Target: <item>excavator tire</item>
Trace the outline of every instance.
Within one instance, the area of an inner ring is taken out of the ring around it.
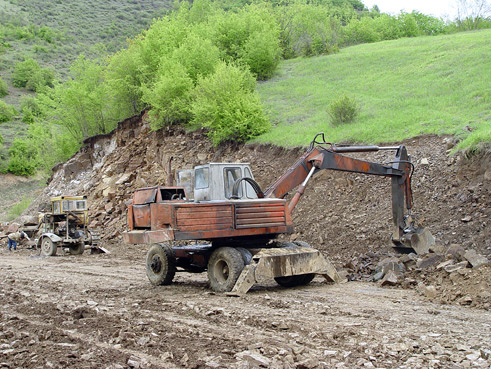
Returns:
[[[71,246],[70,246],[69,250],[71,255],[79,255],[83,254],[85,249],[85,245],[84,242],[80,242],[76,244]]]
[[[163,244],[153,244],[147,253],[146,260],[146,273],[148,278],[153,285],[167,285],[171,283],[176,273],[176,259],[173,251],[169,245]]]
[[[53,243],[53,241],[48,237],[44,237],[41,244],[41,253],[46,256],[55,256],[57,251],[57,245]]]
[[[211,255],[208,264],[208,277],[210,284],[210,286],[213,291],[223,293],[231,291],[245,266],[243,257],[241,252],[235,248],[229,247],[222,247],[215,250]]]
[[[308,274],[296,275],[291,276],[279,277],[274,278],[277,283],[281,286],[286,287],[291,287],[302,286],[307,285],[314,279],[315,275],[313,272]],[[307,242],[303,241],[295,241],[292,243],[286,242],[281,246],[286,247],[294,248],[297,247],[303,247],[312,248]]]

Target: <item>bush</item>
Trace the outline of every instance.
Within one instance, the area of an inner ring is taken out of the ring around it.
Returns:
[[[36,92],[40,91],[43,87],[47,86],[49,87],[53,87],[53,83],[55,75],[53,70],[42,68],[35,72],[30,78],[27,82],[25,87],[29,90]]]
[[[41,87],[47,86],[52,87],[55,75],[53,70],[46,68],[41,68],[38,63],[38,62],[32,59],[28,59],[23,62],[17,63],[14,68],[13,79],[13,85],[16,87],[24,87],[32,91],[39,91]]]
[[[0,122],[6,122],[11,120],[15,115],[17,113],[14,107],[0,100]]]
[[[345,95],[341,98],[332,102],[329,107],[329,114],[334,124],[341,123],[347,123],[352,122],[359,112],[359,107],[357,101]]]
[[[4,97],[4,96],[8,95],[8,86],[6,82],[1,78],[0,79],[0,97]]]
[[[29,124],[33,122],[35,117],[39,117],[42,113],[41,108],[38,102],[34,97],[28,96],[21,97],[20,108],[22,115],[22,121]]]
[[[260,80],[264,80],[270,78],[276,69],[280,61],[281,49],[279,45],[279,39],[272,33],[258,33],[252,34],[247,41],[241,54],[242,59],[249,67],[252,73]]]
[[[150,113],[152,120],[152,128],[157,129],[165,125],[186,121],[190,118],[190,109],[191,93],[194,86],[193,80],[187,73],[186,68],[179,63],[170,59],[162,61],[160,77],[151,88],[143,88],[143,100],[152,106]]]
[[[23,62],[19,62],[14,66],[13,81],[13,85],[16,87],[25,87],[30,78],[37,72],[41,69],[39,65],[34,59],[28,59]]]
[[[34,146],[29,144],[27,141],[19,139],[15,139],[12,145],[9,149],[9,153],[10,159],[8,166],[8,171],[16,175],[29,176],[35,173],[36,168],[37,156],[36,150]]]
[[[270,124],[264,114],[259,97],[254,91],[255,85],[254,77],[248,70],[231,64],[222,63],[217,66],[215,73],[205,78],[200,79],[195,91],[195,100],[192,104],[191,110],[193,114],[193,124],[204,127],[208,130],[208,134],[211,138],[214,145],[227,140],[242,142],[246,141],[269,130]]]

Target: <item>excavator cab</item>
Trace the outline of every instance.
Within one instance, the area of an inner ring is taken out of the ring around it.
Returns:
[[[234,195],[234,186],[239,179],[246,178],[254,179],[249,163],[208,163],[208,164],[197,166],[193,169],[181,170],[177,171],[177,185],[185,188],[188,194],[195,202],[206,201],[212,201],[236,199],[257,199],[258,196],[252,185],[246,181],[236,184],[236,192]]]

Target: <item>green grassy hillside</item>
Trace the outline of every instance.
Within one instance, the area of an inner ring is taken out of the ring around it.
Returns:
[[[150,25],[153,19],[159,17],[171,8],[172,0],[83,0],[0,0],[0,78],[8,84],[8,94],[0,99],[4,102],[14,106],[18,113],[14,119],[0,124],[0,134],[3,138],[5,144],[0,146],[0,170],[7,157],[7,149],[16,137],[26,136],[27,125],[20,120],[20,110],[22,99],[27,96],[34,96],[33,92],[23,88],[13,87],[12,76],[16,64],[27,59],[32,59],[38,62],[41,67],[53,70],[58,80],[66,80],[71,63],[82,53],[91,58],[102,58],[124,46],[127,39],[135,36]]]
[[[168,0],[108,0],[104,1],[92,0],[0,0],[0,16],[3,34],[0,39],[8,46],[0,49],[0,65],[2,72],[8,72],[13,63],[31,57],[45,66],[50,66],[56,69],[59,75],[65,73],[69,64],[81,53],[94,57],[103,57],[108,53],[117,51],[124,45],[127,38],[133,37],[149,26],[153,18],[160,16],[171,7],[172,1]],[[36,30],[42,27],[49,28],[49,38],[37,37]],[[14,32],[10,32],[14,26]]]
[[[277,74],[272,80],[258,84],[258,90],[274,124],[272,131],[259,137],[257,141],[274,143],[288,146],[305,144],[318,132],[324,131],[328,139],[334,142],[348,141],[371,143],[395,141],[425,133],[454,134],[463,138],[460,147],[474,146],[483,141],[491,141],[491,29],[477,32],[462,33],[440,36],[411,38],[360,45],[343,49],[337,54],[312,58],[283,61]],[[352,123],[331,125],[328,109],[330,103],[344,95],[355,98],[360,106],[359,116]]]

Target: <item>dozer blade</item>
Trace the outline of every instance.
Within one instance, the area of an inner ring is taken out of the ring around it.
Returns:
[[[226,294],[233,296],[239,296],[243,295],[256,283],[260,283],[278,277],[284,277],[314,273],[319,274],[325,277],[327,281],[336,283],[340,281],[340,277],[331,262],[317,250],[306,247],[298,247],[294,248],[279,248],[261,249],[253,256],[250,264],[245,266],[236,283],[232,291]]]
[[[431,246],[435,245],[435,238],[428,229],[422,228],[418,228],[417,230],[408,232],[404,234],[400,241],[394,241],[395,246],[394,248],[399,251],[404,253],[413,252],[413,250],[416,254],[421,255],[428,253]]]

